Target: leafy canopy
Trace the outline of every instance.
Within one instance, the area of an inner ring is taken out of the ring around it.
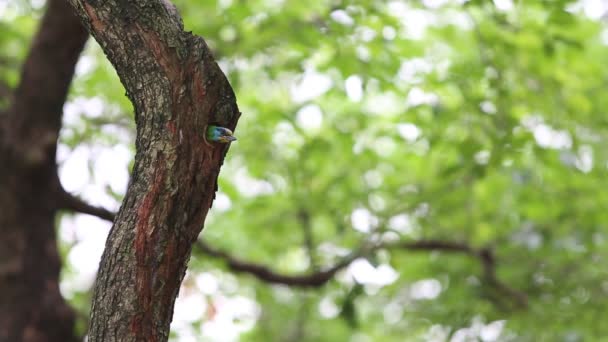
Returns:
[[[607,28],[582,1],[385,1],[200,1],[178,0],[186,28],[205,37],[233,85],[243,115],[220,178],[219,193],[201,239],[236,258],[264,265],[281,274],[310,274],[334,265],[369,244],[429,241],[460,243],[476,251],[491,250],[496,263],[484,264],[481,254],[451,252],[444,249],[379,248],[364,254],[323,286],[304,290],[284,285],[271,285],[247,275],[232,273],[225,262],[195,250],[176,312],[173,336],[178,340],[239,336],[244,341],[290,340],[299,341],[403,341],[465,339],[534,341],[595,340],[608,335],[605,319],[607,307],[606,235],[608,218],[606,185],[607,151],[606,87],[608,78]],[[73,190],[100,203],[117,206],[125,188],[100,175],[112,168],[126,174],[128,157],[122,165],[97,165],[96,155],[132,149],[132,109],[117,78],[98,47],[92,41],[80,63],[64,122],[60,160],[66,175],[74,154],[85,153],[91,176]],[[23,59],[40,10],[17,4],[6,8],[0,36],[2,81],[14,86],[17,76],[8,65]],[[64,235],[66,295],[82,310],[87,311],[88,287],[73,285],[79,274],[70,257],[81,241]],[[60,231],[65,232],[73,220],[64,216]],[[483,267],[493,267],[496,278],[489,277]],[[186,311],[193,302],[202,310]]]

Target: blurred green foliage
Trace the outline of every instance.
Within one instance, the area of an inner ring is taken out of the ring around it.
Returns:
[[[226,296],[239,295],[255,300],[260,309],[252,329],[239,336],[242,341],[470,341],[598,341],[608,335],[608,272],[607,267],[608,195],[606,191],[608,120],[608,27],[598,19],[583,15],[583,2],[534,0],[518,1],[468,1],[413,1],[177,0],[186,28],[206,39],[232,83],[243,115],[235,133],[239,140],[232,145],[220,178],[220,193],[201,236],[208,244],[249,262],[259,263],[283,274],[309,274],[333,265],[366,242],[437,240],[469,244],[472,248],[491,248],[496,256],[496,273],[501,284],[528,296],[528,307],[515,306],[515,297],[486,281],[479,258],[446,252],[380,249],[365,257],[380,278],[380,269],[393,269],[398,277],[380,285],[357,275],[355,267],[345,269],[323,287],[304,290],[267,284],[247,275],[231,275],[224,262],[194,251],[188,279],[203,271],[237,287],[219,286]],[[84,56],[92,67],[76,78],[71,97],[99,97],[107,108],[100,118],[83,117],[77,126],[66,122],[62,142],[71,149],[83,143],[119,143],[103,125],[115,124],[133,132],[132,111],[116,75],[93,41]],[[38,10],[22,7],[0,23],[0,76],[9,84],[15,84],[17,74],[4,63],[23,59],[25,44],[34,31]],[[86,294],[73,297],[76,307],[86,307]],[[208,309],[203,321],[214,318]]]

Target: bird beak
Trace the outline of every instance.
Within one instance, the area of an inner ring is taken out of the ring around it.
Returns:
[[[227,136],[225,137],[228,142],[236,141],[237,139],[236,137],[232,136]]]

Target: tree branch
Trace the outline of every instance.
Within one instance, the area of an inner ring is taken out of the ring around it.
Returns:
[[[198,240],[195,245],[198,250],[207,255],[224,261],[229,269],[236,273],[249,274],[262,281],[273,284],[280,284],[293,287],[308,288],[321,287],[331,280],[341,270],[347,267],[356,259],[365,257],[371,253],[381,249],[414,251],[438,251],[448,253],[459,253],[471,256],[481,262],[484,281],[490,286],[502,293],[515,300],[516,305],[524,309],[527,305],[527,294],[510,287],[499,280],[496,274],[496,258],[492,249],[487,247],[477,249],[466,243],[441,240],[402,241],[393,243],[384,243],[368,246],[364,245],[331,267],[318,271],[300,275],[288,275],[277,272],[265,265],[240,259],[222,250],[212,247],[202,240]],[[71,198],[70,202],[74,204],[65,208],[96,216],[111,221],[113,220],[114,214],[104,209],[91,206],[79,199],[68,194]]]
[[[528,303],[528,299],[525,293],[510,287],[498,279],[496,272],[496,258],[492,249],[487,247],[477,250],[474,254],[482,264],[484,278],[486,282],[500,292],[514,299],[518,307],[523,308],[527,307]]]
[[[99,218],[113,222],[116,214],[104,208],[94,206],[75,196],[63,190],[60,196],[59,209],[65,209],[69,210],[98,217]]]
[[[413,250],[433,250],[456,251],[458,252],[467,251],[466,245],[441,241],[426,241],[410,242],[395,244],[380,244],[370,247],[362,247],[345,258],[333,266],[320,271],[302,275],[286,275],[278,273],[263,265],[242,260],[235,257],[226,252],[213,248],[203,241],[198,240],[196,246],[200,251],[210,256],[221,259],[225,262],[230,270],[239,273],[246,273],[266,282],[298,287],[319,287],[324,285],[333,278],[337,272],[347,267],[355,260],[359,258],[364,257],[377,250],[382,248],[393,249],[399,248]]]
[[[286,275],[278,273],[263,265],[241,260],[223,251],[213,248],[203,241],[198,240],[196,246],[199,250],[205,254],[223,260],[227,265],[229,269],[237,273],[246,273],[252,275],[258,279],[269,283],[286,285],[296,287],[318,287],[322,286],[332,279],[336,273],[349,265],[360,256],[354,253],[340,262],[333,266],[324,270],[308,274],[300,275]]]
[[[198,240],[196,246],[200,251],[210,256],[221,259],[225,262],[228,268],[234,272],[250,274],[260,280],[270,283],[306,288],[323,286],[333,278],[337,272],[347,267],[355,260],[366,256],[375,251],[382,249],[417,251],[438,251],[450,253],[462,253],[473,257],[480,261],[483,267],[484,278],[487,284],[514,299],[519,307],[527,307],[527,295],[499,281],[496,275],[496,259],[491,249],[487,248],[477,249],[465,243],[440,240],[425,240],[417,241],[379,244],[369,247],[362,246],[358,251],[354,252],[333,266],[324,270],[302,275],[286,275],[278,273],[263,265],[241,260],[225,252],[210,246],[205,242]]]
[[[317,261],[315,250],[315,245],[311,222],[310,214],[306,208],[300,208],[297,213],[297,217],[299,221],[303,233],[304,239],[304,244],[306,248],[309,260],[309,264],[312,270],[318,270],[318,266]]]

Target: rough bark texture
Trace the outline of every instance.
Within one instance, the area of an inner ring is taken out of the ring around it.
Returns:
[[[23,67],[20,82],[12,97],[12,101],[5,116],[0,116],[0,308],[0,341],[78,341],[74,334],[74,313],[61,296],[59,290],[59,275],[61,265],[56,245],[55,228],[55,215],[61,204],[62,191],[58,180],[55,161],[56,143],[61,123],[62,109],[78,57],[86,41],[88,34],[65,0],[49,0],[48,6]]]
[[[206,124],[213,123],[234,129],[239,113],[232,89],[211,55],[203,39],[183,31],[183,24],[174,6],[165,1],[95,1],[70,0],[90,32],[99,43],[114,66],[134,105],[137,130],[135,164],[127,193],[107,241],[96,283],[89,334],[89,341],[166,341],[168,337],[174,302],[186,269],[192,246],[201,230],[215,193],[217,178],[227,147],[219,144],[208,145],[204,140]]]

